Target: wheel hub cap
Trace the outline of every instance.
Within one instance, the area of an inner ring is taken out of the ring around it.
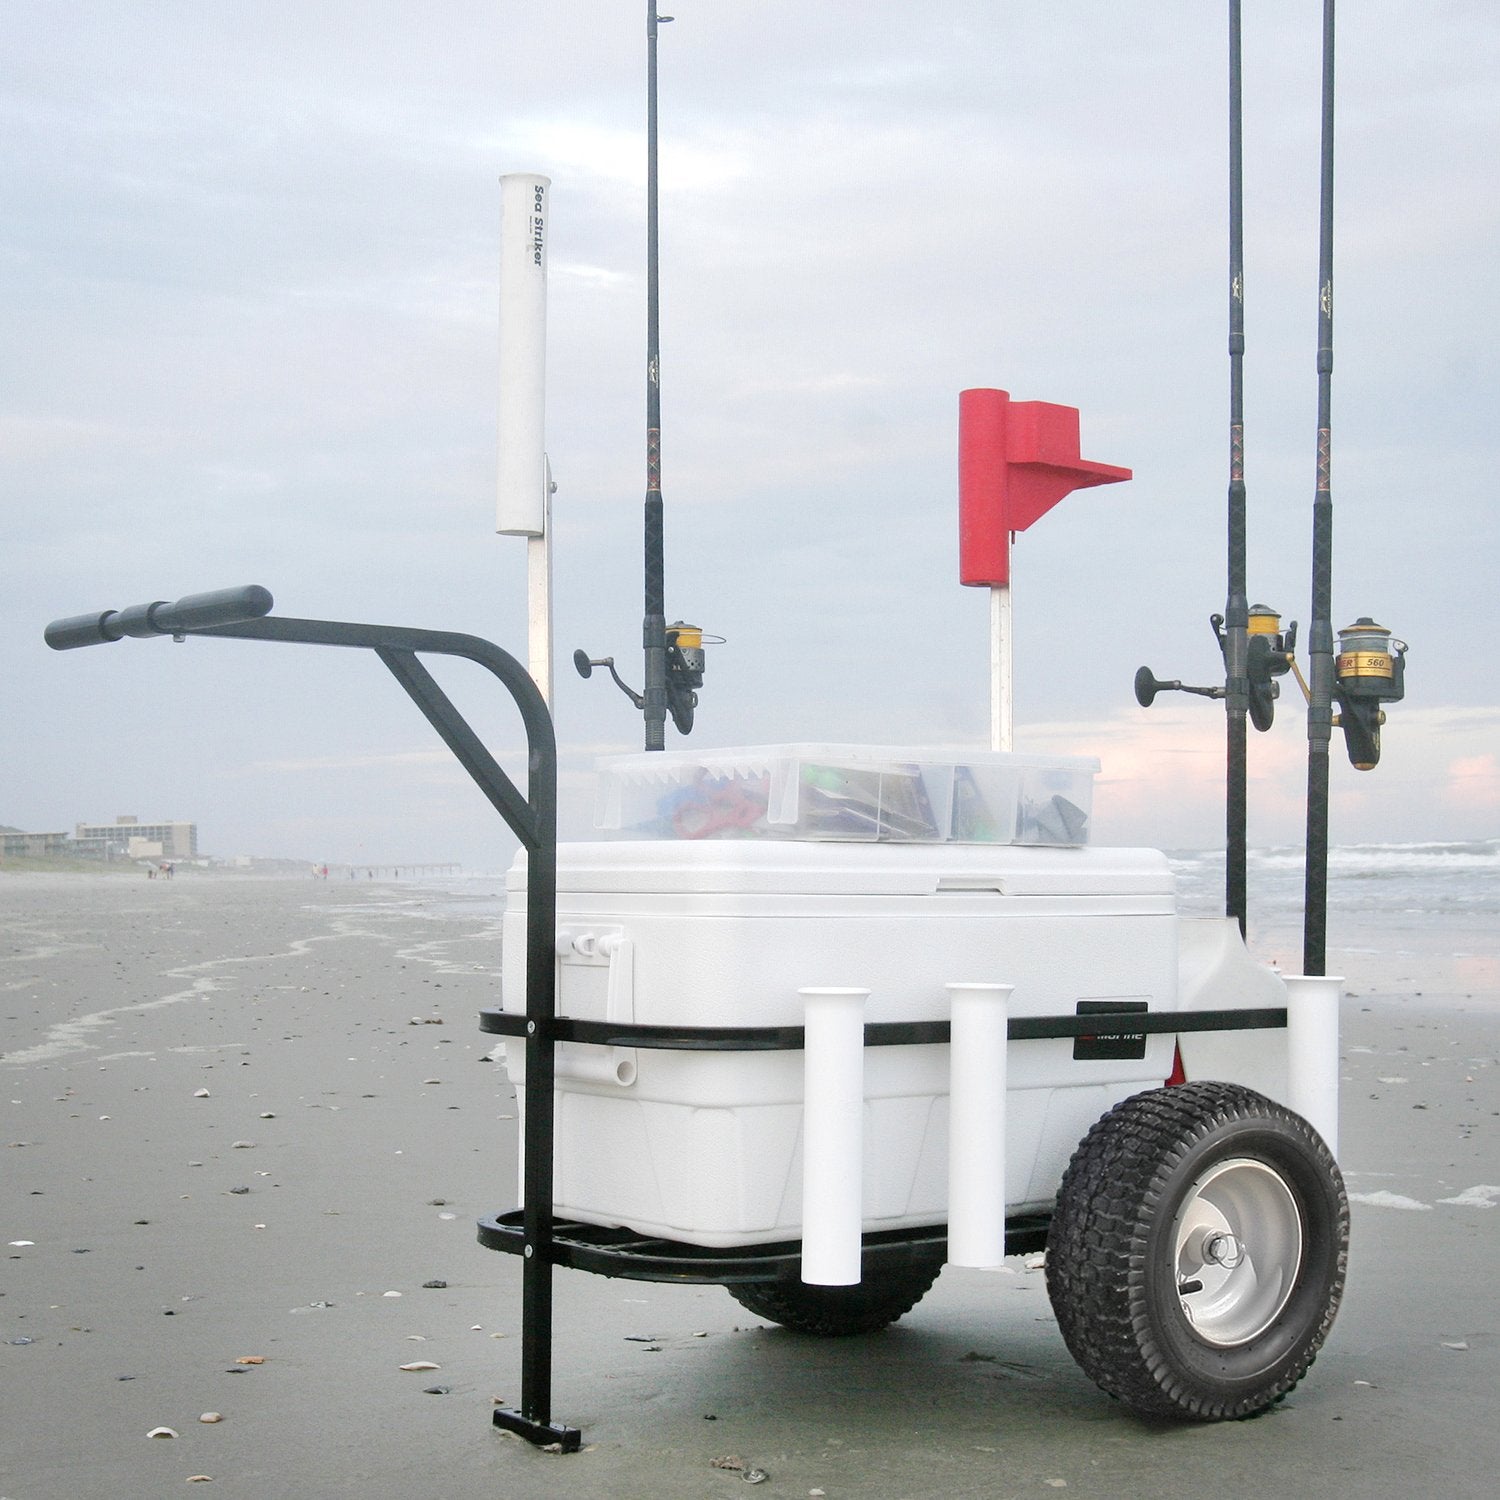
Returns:
[[[1285,1306],[1297,1282],[1303,1256],[1302,1220],[1295,1197],[1280,1173],[1266,1163],[1252,1158],[1232,1158],[1209,1167],[1192,1185],[1174,1222],[1172,1238],[1177,1293],[1183,1313],[1198,1335],[1212,1345],[1226,1347],[1247,1343],[1271,1325]]]

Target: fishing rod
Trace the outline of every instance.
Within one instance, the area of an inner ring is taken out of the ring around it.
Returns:
[[[1224,701],[1226,710],[1225,803],[1225,912],[1245,934],[1247,918],[1247,815],[1248,721],[1261,731],[1271,728],[1279,686],[1273,679],[1289,670],[1295,639],[1295,622],[1284,635],[1278,629],[1280,614],[1264,605],[1250,606],[1247,590],[1247,491],[1245,479],[1244,387],[1245,309],[1243,195],[1243,76],[1241,0],[1228,0],[1229,105],[1228,150],[1229,395],[1229,480],[1227,494],[1227,581],[1225,610],[1209,617],[1224,663],[1223,686],[1196,687],[1157,679],[1146,666],[1136,673],[1135,694],[1141,706],[1150,706],[1158,692],[1175,690]]]
[[[1382,704],[1403,699],[1406,644],[1367,615],[1340,629],[1336,646],[1331,621],[1333,509],[1331,479],[1331,398],[1333,359],[1334,250],[1335,0],[1325,0],[1323,14],[1318,303],[1316,368],[1318,384],[1310,639],[1310,684],[1303,684],[1308,700],[1308,768],[1305,860],[1303,972],[1314,976],[1326,973],[1330,747],[1334,727],[1342,730],[1349,759],[1357,770],[1372,770],[1380,759],[1380,730],[1386,719]]]
[[[1317,391],[1316,477],[1313,511],[1311,612],[1309,634],[1308,770],[1306,812],[1303,973],[1322,976],[1326,971],[1326,939],[1330,745],[1333,721],[1334,650],[1331,617],[1332,540],[1333,511],[1331,487],[1331,408],[1333,353],[1334,25],[1334,0],[1323,0],[1322,49],[1319,252],[1316,371]]]
[[[642,629],[645,658],[645,750],[663,750],[667,707],[666,630],[664,596],[664,542],[660,439],[659,225],[657,74],[658,27],[661,22],[654,0],[647,0],[648,76],[647,101],[647,340],[646,363],[646,491],[644,507],[644,554],[645,610]]]
[[[1335,0],[1324,0],[1323,28],[1317,355],[1318,392],[1310,638],[1311,686],[1303,685],[1308,698],[1308,771],[1303,970],[1308,976],[1326,973],[1327,897],[1330,743],[1334,727],[1342,730],[1349,759],[1357,770],[1370,771],[1379,762],[1383,704],[1403,699],[1406,644],[1367,615],[1340,629],[1335,648],[1331,604],[1333,510],[1331,484],[1331,384],[1333,367],[1334,243]]]
[[[664,513],[661,472],[658,126],[658,27],[675,19],[658,13],[655,0],[646,0],[647,52],[647,326],[646,349],[646,489],[644,505],[644,608],[642,629],[645,687],[638,695],[619,678],[612,657],[591,658],[582,649],[574,652],[574,664],[581,677],[588,678],[594,668],[602,665],[644,718],[644,750],[665,750],[665,724],[669,714],[679,733],[688,734],[693,726],[698,689],[703,684],[705,635],[701,628],[678,620],[668,627],[665,617]]]
[[[1246,591],[1247,507],[1244,467],[1243,369],[1245,346],[1244,313],[1241,0],[1229,0],[1229,244],[1230,474],[1228,490],[1227,596],[1221,638],[1225,667],[1226,745],[1226,853],[1225,894],[1226,914],[1238,921],[1243,936],[1247,923],[1247,750],[1249,602]]]

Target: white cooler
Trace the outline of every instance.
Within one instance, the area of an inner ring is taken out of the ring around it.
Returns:
[[[1173,880],[1163,854],[1146,850],[909,843],[857,844],[749,840],[567,843],[558,847],[558,1013],[572,1018],[703,1026],[802,1025],[802,986],[867,987],[869,1022],[947,1020],[951,981],[1011,984],[1010,1016],[1075,1015],[1080,1001],[1145,1002],[1153,1012],[1177,1007],[1177,933]],[[555,1209],[560,1216],[718,1248],[794,1239],[801,1231],[803,1053],[665,1051],[562,1044],[557,1059]],[[1072,1040],[1017,1041],[1009,1049],[1005,1178],[1010,1212],[1050,1206],[1069,1155],[1094,1121],[1123,1096],[1161,1083],[1171,1071],[1171,1036],[1151,1036],[1140,1059],[1076,1060]],[[944,1223],[947,1218],[948,1046],[866,1047],[862,1213],[866,1232]],[[503,1009],[525,1012],[525,856],[508,873],[503,956]],[[524,1043],[508,1040],[505,1060],[524,1110]]]

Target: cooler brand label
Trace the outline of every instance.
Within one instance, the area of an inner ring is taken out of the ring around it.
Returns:
[[[1138,1060],[1144,1058],[1147,1038],[1143,1031],[1112,1035],[1080,1035],[1074,1039],[1073,1060]],[[1147,1001],[1079,1000],[1076,1005],[1076,1014],[1080,1016],[1148,1013],[1149,1007]]]

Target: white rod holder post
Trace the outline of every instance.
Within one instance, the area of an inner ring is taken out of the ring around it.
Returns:
[[[496,531],[528,538],[529,667],[546,701],[551,702],[551,550],[550,521],[551,476],[545,453],[545,381],[547,256],[550,227],[550,178],[534,173],[512,173],[501,176],[497,512]]]
[[[1006,1092],[1009,1002],[1014,987],[996,983],[950,983],[951,1029],[949,1113],[948,1264],[971,1267],[999,1266],[1005,1257],[1005,1224]]]
[[[861,988],[810,987],[800,989],[805,1018],[801,1280],[807,1284],[835,1286],[856,1285],[862,1280],[864,1059],[864,1012],[870,990]]]
[[[544,535],[527,537],[528,670],[550,710],[553,703],[553,614],[552,489],[550,463],[544,462],[546,493],[544,499]]]
[[[990,749],[997,751],[1011,751],[1013,747],[1013,617],[1011,592],[1008,585],[994,585],[990,591],[991,728]]]
[[[1336,1159],[1338,1154],[1338,1126],[1340,1035],[1339,1007],[1345,979],[1338,976],[1288,976],[1283,976],[1288,992],[1288,1104],[1318,1131]]]

